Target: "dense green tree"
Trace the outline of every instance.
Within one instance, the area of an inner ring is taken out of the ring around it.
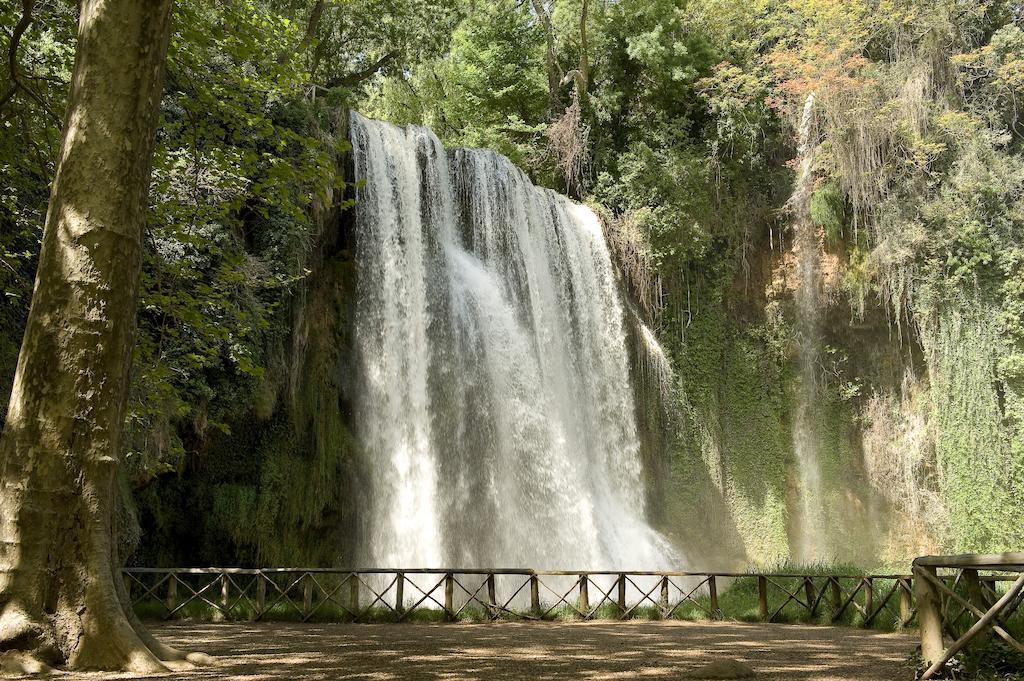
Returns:
[[[550,163],[546,163],[543,136],[548,95],[544,63],[545,35],[540,25],[534,22],[529,5],[511,0],[501,0],[493,3],[480,3],[455,29],[449,50],[437,58],[423,62],[406,72],[375,83],[365,108],[369,113],[401,123],[412,122],[430,126],[450,144],[492,148],[506,155],[530,172],[550,175]]]

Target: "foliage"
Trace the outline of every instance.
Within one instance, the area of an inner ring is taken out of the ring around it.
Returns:
[[[293,38],[294,26],[282,18],[258,11],[250,2],[215,9],[206,5],[181,3],[168,59],[168,90],[154,164],[147,251],[142,284],[134,390],[128,422],[129,443],[127,460],[131,474],[143,483],[150,475],[180,466],[185,447],[171,425],[179,419],[190,423],[201,440],[209,429],[227,431],[235,395],[251,393],[262,372],[259,342],[274,320],[281,297],[303,277],[314,234],[309,205],[334,187],[331,139],[317,139],[315,112],[301,102],[302,71],[262,49],[264,41],[285,42]]]
[[[268,51],[268,56],[282,60],[294,56],[309,71],[311,83],[323,88],[356,87],[380,73],[400,74],[411,65],[431,58],[447,47],[449,37],[462,12],[462,3],[439,0],[270,0],[270,14],[280,16],[289,28],[302,27],[281,40],[263,43],[282,46],[279,55]]]
[[[347,302],[322,291],[339,254],[324,254],[326,216],[345,191],[337,169],[346,145],[339,112],[350,106],[395,122],[429,125],[449,145],[489,147],[512,158],[539,184],[578,194],[602,210],[610,243],[644,321],[657,331],[675,366],[676,431],[661,442],[660,523],[689,547],[711,522],[723,528],[726,557],[771,564],[788,552],[795,350],[792,261],[785,205],[793,181],[794,129],[808,96],[813,94],[811,217],[822,235],[824,292],[821,402],[815,413],[832,507],[865,502],[893,521],[889,539],[910,519],[928,530],[916,545],[982,551],[1020,547],[1024,531],[1014,515],[1024,501],[1024,131],[1018,106],[1024,85],[1024,34],[1018,5],[1004,0],[681,0],[440,2],[433,0],[232,0],[215,4],[180,0],[153,174],[126,452],[135,485],[158,484],[142,493],[144,522],[169,537],[188,528],[164,526],[195,490],[211,513],[206,542],[271,560],[302,549],[275,536],[294,526],[307,538],[352,510],[353,453],[339,384],[311,382],[306,396],[292,389],[310,362],[332,376],[341,360],[322,346],[293,351],[324,330],[295,333],[303,314],[318,305],[319,323],[336,337]],[[73,52],[76,12],[71,3],[39,0],[16,54],[24,85],[0,105],[0,388],[5,400],[26,315]],[[0,54],[7,55],[22,4],[0,0]],[[0,68],[0,98],[15,85]]]
[[[353,471],[358,459],[358,447],[340,409],[337,367],[346,344],[345,302],[351,287],[352,268],[344,259],[327,262],[310,280],[303,325],[289,341],[306,334],[302,341],[272,353],[277,357],[264,375],[260,392],[283,403],[274,406],[260,405],[256,417],[246,415],[246,427],[215,435],[214,456],[193,458],[180,476],[164,476],[141,492],[143,523],[151,535],[138,559],[153,564],[185,564],[198,552],[212,562],[259,565],[311,564],[328,565],[350,557],[344,539],[352,530]],[[261,409],[270,413],[265,419],[257,416]]]
[[[753,563],[761,566],[781,563],[788,556],[786,463],[793,451],[786,422],[785,365],[750,331],[738,326],[726,313],[721,300],[708,299],[705,292],[701,305],[678,339],[669,346],[675,365],[679,367],[681,408],[684,414],[684,435],[674,461],[670,506],[677,509],[673,524],[697,536],[687,536],[684,545],[708,554],[693,558],[716,565],[729,560],[738,565]],[[716,550],[700,549],[705,543],[698,538],[708,526],[734,528],[735,537],[727,530],[719,530]],[[714,292],[716,282],[707,282]],[[694,517],[694,512],[710,517]]]
[[[311,206],[325,204],[342,189],[335,159],[347,143],[333,132],[333,115],[304,98],[308,74],[299,60],[266,50],[266,45],[296,43],[302,35],[296,23],[251,0],[235,0],[215,6],[186,0],[177,4],[153,173],[142,278],[137,347],[127,426],[127,473],[137,485],[183,465],[185,452],[201,450],[212,432],[229,430],[228,420],[243,415],[263,374],[269,337],[284,331],[286,310],[281,307],[306,275],[313,246],[320,237]],[[0,314],[5,330],[0,346],[2,381],[8,387],[26,314],[38,244],[58,142],[65,84],[70,76],[77,19],[75,11],[60,2],[37,2],[30,27],[21,40],[20,69],[33,94],[20,93],[0,108],[0,125],[19,134],[4,135],[0,144],[0,171],[3,181],[0,279],[6,300]],[[0,3],[5,26],[21,18],[21,3]]]
[[[511,0],[499,0],[492,3],[481,3],[455,29],[448,52],[409,71],[378,83],[363,108],[369,114],[400,123],[416,123],[430,126],[447,145],[493,148],[535,174],[546,155],[541,144],[547,93],[542,50],[543,36],[539,26],[531,22],[528,4]]]

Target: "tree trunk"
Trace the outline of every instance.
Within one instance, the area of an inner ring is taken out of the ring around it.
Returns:
[[[554,32],[549,11],[545,6],[543,0],[532,0],[532,5],[537,16],[544,28],[546,39],[546,69],[549,93],[548,114],[549,120],[554,120],[560,117],[564,108],[561,103],[559,93],[563,76],[557,60]]]
[[[581,75],[578,90],[582,102],[585,103],[588,94],[589,82],[589,48],[587,32],[588,20],[588,0],[582,0],[580,20],[580,29],[581,51],[579,66],[579,70]]]
[[[278,57],[278,64],[285,64],[291,57],[303,54],[316,39],[325,6],[325,0],[316,0],[307,20],[305,34],[294,52],[288,49],[282,49]]]
[[[309,16],[305,33],[300,45],[299,52],[304,51],[316,38],[323,13],[325,5],[325,0],[316,0]]]
[[[171,0],[81,0],[77,50],[61,150],[45,226],[32,304],[13,386],[5,429],[0,440],[0,650],[5,651],[5,669],[22,662],[29,670],[36,661],[76,668],[152,672],[166,669],[161,660],[184,660],[186,656],[153,641],[130,612],[116,553],[114,510],[117,469],[134,337],[144,219],[169,32]]]

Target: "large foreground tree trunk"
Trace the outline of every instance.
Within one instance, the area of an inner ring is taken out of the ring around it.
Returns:
[[[133,344],[141,258],[142,232],[169,31],[171,0],[81,0],[77,51],[60,157],[50,199],[31,310],[17,368],[5,429],[0,440],[0,644],[6,668],[33,665],[32,660],[78,668],[156,671],[166,669],[161,660],[185,660],[185,656],[155,642],[128,610],[116,552],[114,509],[120,446]]]

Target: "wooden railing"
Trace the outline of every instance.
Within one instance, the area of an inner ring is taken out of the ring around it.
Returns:
[[[923,659],[926,667],[921,680],[934,678],[965,647],[991,630],[1013,647],[1024,654],[1024,645],[1012,635],[1006,622],[1024,601],[1024,552],[988,555],[929,556],[916,559],[913,564]],[[944,645],[947,634],[952,642],[949,646]],[[1004,591],[999,586],[1006,583],[1010,586]],[[964,627],[962,620],[971,625]]]
[[[279,568],[271,569],[213,568],[125,568],[124,580],[139,614],[152,617],[208,616],[229,620],[254,620],[280,618],[402,621],[427,608],[439,618],[454,620],[471,613],[480,618],[542,619],[554,616],[586,619],[648,617],[723,618],[719,591],[738,578],[757,582],[757,618],[768,623],[801,616],[831,622],[850,620],[861,626],[905,626],[915,616],[911,575],[837,575],[682,572],[546,571],[523,569],[356,569]]]

